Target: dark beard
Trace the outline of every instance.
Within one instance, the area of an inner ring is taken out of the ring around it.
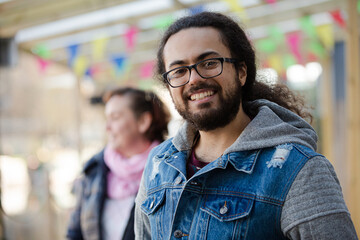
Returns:
[[[204,110],[202,113],[198,113],[194,114],[190,112],[187,103],[189,100],[184,97],[185,107],[181,109],[175,106],[180,115],[186,120],[194,126],[197,130],[204,131],[210,131],[215,129],[224,127],[232,121],[236,116],[239,110],[241,102],[241,86],[240,81],[237,77],[235,80],[236,86],[233,88],[229,88],[230,90],[223,95],[219,86],[210,86],[205,82],[201,83],[201,86],[197,86],[194,90],[202,88],[208,88],[215,89],[218,95],[219,95],[220,105],[218,108],[210,108],[211,104],[207,103],[202,104],[198,107]]]

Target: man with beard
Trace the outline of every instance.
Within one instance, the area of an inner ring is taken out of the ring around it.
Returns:
[[[230,18],[218,13],[203,12],[199,14],[182,18],[173,23],[165,33],[160,44],[158,55],[158,73],[168,88],[176,109],[186,121],[174,138],[168,140],[157,147],[150,153],[136,202],[135,233],[137,239],[217,239],[352,239],[357,239],[356,233],[342,194],[340,185],[333,168],[327,159],[316,152],[317,136],[312,127],[303,119],[312,118],[304,107],[304,102],[296,96],[285,86],[264,84],[255,79],[256,75],[255,53],[243,30]]]

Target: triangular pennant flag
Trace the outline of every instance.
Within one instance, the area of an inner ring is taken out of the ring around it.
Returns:
[[[69,57],[68,60],[68,64],[69,66],[73,66],[75,60],[78,54],[78,50],[79,46],[78,44],[73,44],[75,45],[68,46],[67,49]]]
[[[261,52],[269,53],[273,53],[276,49],[277,47],[277,43],[271,39],[261,39],[256,42],[256,49],[257,49]]]
[[[125,65],[126,57],[122,55],[120,56],[116,56],[112,58],[112,62],[114,63],[115,67],[115,72],[117,76],[122,72],[123,72]]]
[[[270,36],[271,39],[275,41],[279,44],[280,44],[284,41],[285,37],[285,35],[283,31],[277,26],[275,25],[273,25],[268,28],[268,32]]]
[[[309,37],[315,39],[317,38],[317,35],[315,26],[312,21],[310,16],[305,16],[300,19],[300,24],[302,29],[306,34]]]
[[[44,59],[40,57],[35,58],[37,59],[37,64],[38,62],[39,69],[41,73],[45,72],[48,67],[49,66],[51,62],[48,60]]]
[[[275,70],[279,73],[283,71],[284,70],[283,67],[281,59],[282,58],[278,55],[271,55],[268,60],[269,66]]]
[[[344,19],[340,10],[336,10],[331,12],[330,13],[333,19],[340,27],[344,28],[346,27],[346,23]]]
[[[88,65],[88,59],[86,57],[82,56],[80,56],[75,59],[73,67],[75,73],[78,77],[82,77],[85,73]]]
[[[133,26],[128,29],[127,30],[124,35],[126,44],[126,48],[129,50],[132,50],[134,48],[136,40],[136,37],[138,32],[138,28],[134,26]]]
[[[43,45],[45,44],[40,44],[36,46],[31,50],[34,52],[34,53],[43,59],[47,59],[51,57],[51,53],[47,46]]]
[[[298,32],[294,32],[286,35],[288,45],[290,49],[290,50],[294,56],[298,63],[302,63],[302,57],[300,53],[300,35]]]
[[[170,15],[165,15],[167,16],[163,16],[158,18],[154,21],[154,28],[160,29],[164,29],[171,25],[172,24],[174,20],[172,16]]]
[[[275,4],[276,2],[276,0],[267,0],[265,1],[269,4]]]
[[[148,78],[152,77],[153,72],[153,68],[155,63],[154,61],[150,61],[145,63],[141,66],[140,73],[140,77],[143,78]]]
[[[99,38],[93,41],[92,46],[92,52],[94,60],[98,61],[104,58],[105,54],[105,51],[107,43],[109,39],[104,37],[105,38]]]
[[[289,54],[286,54],[283,58],[283,65],[285,69],[286,69],[291,66],[296,64],[296,60],[293,55]]]
[[[320,40],[323,44],[327,50],[332,50],[335,42],[334,37],[334,33],[333,28],[331,24],[325,24],[327,25],[322,25],[317,27],[316,29]]]
[[[248,17],[244,7],[236,0],[222,0],[225,1],[229,6],[231,11],[238,13],[240,18],[245,22],[248,21]]]
[[[321,42],[315,41],[314,41],[310,43],[309,47],[310,51],[318,57],[322,59],[323,58],[325,57],[326,53],[325,49],[324,48],[320,43]]]
[[[204,7],[203,5],[199,5],[194,7],[189,8],[191,16],[192,15],[196,15],[194,14],[200,13],[204,11]]]

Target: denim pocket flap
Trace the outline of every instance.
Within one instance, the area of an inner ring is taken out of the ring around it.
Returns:
[[[205,199],[202,205],[201,210],[209,214],[214,217],[220,221],[232,221],[244,217],[248,216],[253,206],[254,198],[250,197],[232,196],[213,194],[205,195]]]
[[[152,214],[153,213],[157,210],[164,200],[165,198],[165,190],[163,190],[154,193],[148,196],[141,206],[142,211],[148,215]]]

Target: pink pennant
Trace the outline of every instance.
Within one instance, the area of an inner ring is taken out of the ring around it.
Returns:
[[[288,45],[292,53],[295,57],[297,59],[298,63],[300,63],[302,62],[302,58],[301,56],[299,46],[300,48],[300,34],[296,32],[292,33],[286,35]]]
[[[269,4],[274,4],[278,1],[274,0],[267,0],[265,1]]]
[[[140,74],[141,78],[148,78],[152,76],[154,64],[155,64],[154,61],[149,61],[151,62],[148,62],[142,65],[141,69],[140,70]]]
[[[331,15],[334,20],[340,27],[344,28],[346,27],[346,23],[342,15],[340,10],[338,10],[330,12]]]
[[[48,67],[49,66],[51,62],[40,57],[37,57],[37,60],[39,68],[41,73],[45,72]]]
[[[138,32],[138,30],[137,28],[133,26],[128,29],[124,35],[126,43],[126,46],[128,50],[132,50],[134,48],[135,44],[135,39]]]

